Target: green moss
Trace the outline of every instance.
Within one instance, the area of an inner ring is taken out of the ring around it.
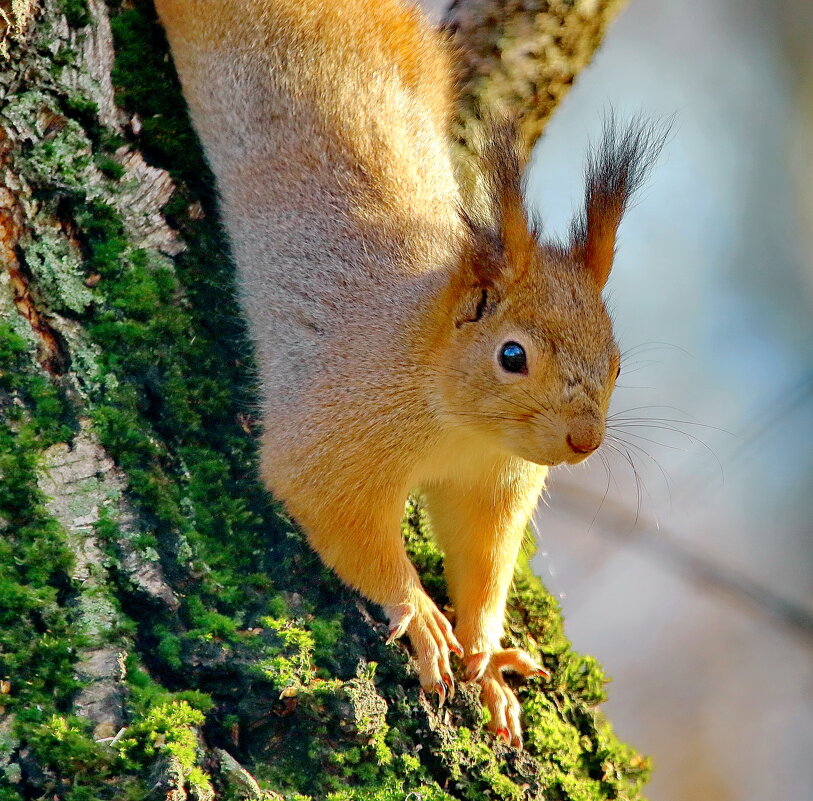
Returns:
[[[103,762],[103,749],[94,743],[88,736],[88,727],[86,721],[61,715],[51,715],[32,730],[29,736],[29,745],[40,753],[49,753],[53,765],[61,765],[61,770],[68,776],[78,773],[89,766]]]
[[[142,668],[136,656],[131,654],[127,659],[126,679],[129,689],[129,723],[125,735],[115,744],[115,753],[121,761],[119,768],[134,775],[144,775],[159,758],[176,760],[182,771],[188,789],[208,792],[211,788],[209,777],[199,766],[201,753],[198,730],[203,725],[206,715],[214,706],[212,699],[201,691],[189,690],[172,693],[154,681]]]
[[[81,201],[71,198],[71,212],[77,224],[82,231],[87,252],[87,264],[91,271],[99,274],[103,279],[117,277],[121,271],[123,259],[128,250],[128,244],[124,231],[124,225],[121,215],[116,208],[107,202],[96,198],[82,198]]]
[[[107,177],[117,181],[126,174],[125,168],[114,158],[104,153],[100,153],[94,157],[94,165]]]
[[[258,621],[264,628],[264,635],[266,642],[265,657],[259,661],[257,666],[264,676],[283,692],[295,692],[301,687],[310,683],[313,674],[312,655],[314,642],[310,632],[295,624],[293,620],[264,617]]]
[[[65,16],[69,25],[75,28],[83,27],[89,25],[92,20],[87,0],[58,0],[58,8]]]
[[[182,701],[204,715],[213,709],[214,703],[209,695],[196,690],[185,690],[177,692],[171,692],[153,679],[142,666],[137,656],[131,653],[126,656],[126,680],[130,691],[129,702],[132,714],[136,718],[146,718],[155,707]]]
[[[309,627],[313,642],[313,657],[315,664],[322,665],[328,662],[336,652],[344,631],[344,618],[340,615],[314,617],[310,622]]]
[[[181,638],[164,626],[155,626],[154,633],[158,640],[158,644],[156,648],[156,653],[159,658],[171,668],[178,671],[182,670],[183,664],[181,657],[181,653],[182,643]]]
[[[138,751],[145,753],[148,758],[152,758],[158,749],[166,749],[167,753],[177,758],[186,770],[190,770],[196,766],[198,745],[197,737],[193,728],[202,725],[205,715],[192,707],[186,701],[173,701],[152,707],[140,720],[129,727],[127,737],[120,740],[118,746],[119,751],[126,756]]]
[[[30,752],[42,771],[44,787],[65,785],[70,788],[63,797],[73,799],[110,797],[90,789],[98,781],[103,783],[116,770],[116,761],[93,742],[87,723],[64,714],[79,686],[73,667],[77,653],[88,641],[82,622],[82,606],[68,608],[62,600],[71,583],[72,554],[64,531],[46,511],[45,501],[37,485],[40,452],[71,431],[64,423],[67,403],[56,388],[34,368],[30,344],[14,332],[9,324],[0,320],[0,400],[14,398],[18,403],[0,403],[0,676],[10,682],[11,691],[1,698],[6,712],[14,715],[15,739]],[[12,798],[17,777],[14,764],[0,771],[0,797]],[[79,596],[83,604],[91,604],[93,599]]]
[[[368,788],[357,788],[341,790],[329,793],[326,797],[327,801],[404,801],[408,799],[412,801],[453,801],[454,797],[441,790],[437,785],[419,784],[410,789],[406,789],[403,782],[391,777],[382,780],[381,786],[372,789]]]
[[[63,99],[62,104],[63,109],[71,116],[79,117],[81,121],[88,121],[95,126],[99,110],[97,104],[80,93],[75,92],[71,92]]]

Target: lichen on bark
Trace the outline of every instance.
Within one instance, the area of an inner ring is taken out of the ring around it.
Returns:
[[[528,151],[538,139],[554,110],[568,92],[578,74],[588,65],[609,24],[627,0],[509,0],[505,2],[490,0],[453,0],[445,16],[444,26],[461,50],[461,91],[457,134],[467,143],[478,125],[484,112],[494,115],[507,115],[517,120],[525,147]]]
[[[604,677],[594,660],[571,652],[557,605],[524,563],[519,567],[509,608],[507,641],[537,653],[554,675],[518,687],[528,727],[525,752],[496,743],[484,730],[475,688],[462,684],[453,702],[440,710],[423,696],[404,646],[385,646],[383,617],[324,569],[293,524],[265,492],[257,478],[256,420],[251,350],[234,296],[232,268],[217,218],[212,181],[187,120],[162,33],[147,2],[20,2],[2,4],[6,55],[0,67],[0,213],[3,261],[0,282],[0,799],[212,798],[455,799],[636,799],[648,772],[647,762],[617,740],[597,707],[604,698]],[[410,501],[404,520],[404,538],[429,590],[443,604],[442,556],[431,542],[419,506]]]

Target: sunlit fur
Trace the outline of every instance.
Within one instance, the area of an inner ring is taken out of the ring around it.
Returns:
[[[526,673],[539,669],[528,656],[500,651],[505,601],[521,541],[550,465],[584,459],[567,441],[590,449],[600,441],[619,356],[601,297],[605,265],[595,267],[581,245],[539,245],[526,220],[520,193],[520,166],[511,126],[495,124],[481,167],[493,193],[486,219],[469,220],[455,179],[448,132],[455,85],[454,59],[446,42],[410,6],[396,0],[157,0],[190,110],[217,181],[259,364],[263,402],[262,477],[305,530],[311,544],[347,583],[384,607],[398,634],[402,624],[411,639],[423,687],[436,689],[450,674],[451,629],[423,589],[401,541],[400,522],[408,492],[422,490],[445,561],[458,638],[482,683],[494,730],[519,738],[519,704],[498,673],[505,666]],[[528,375],[506,375],[496,360],[497,348],[508,339],[522,343],[528,354]],[[605,252],[612,251],[618,215],[608,220],[596,203],[586,216]],[[607,183],[616,201],[626,200],[624,180]]]

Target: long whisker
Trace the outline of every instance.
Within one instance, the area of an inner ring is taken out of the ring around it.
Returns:
[[[625,374],[632,372],[644,366],[654,364],[660,364],[660,360],[648,359],[640,359],[632,363],[624,361],[622,356],[621,363],[622,372]]]
[[[609,415],[608,419],[617,418],[635,411],[646,411],[660,409],[670,410],[685,416],[682,418],[662,418],[671,422],[678,422],[705,427],[714,428],[732,436],[739,438],[737,434],[724,429],[698,422],[696,419],[684,419],[694,417],[686,411],[678,407],[672,405],[662,404],[648,404],[620,410]]]
[[[636,513],[634,525],[637,525],[640,514],[642,495],[640,479],[633,460],[629,452],[622,443],[609,441],[605,444],[612,450],[620,455],[631,467],[635,481],[636,487]],[[616,446],[621,444],[621,448]]]
[[[638,423],[651,421],[661,423],[670,423],[704,428],[720,432],[739,439],[738,435],[725,429],[715,426],[694,421],[675,418],[652,417],[648,418],[644,417],[623,417],[618,414],[614,414],[607,418],[608,422],[625,422]]]
[[[625,435],[633,437],[640,440],[648,442],[654,445],[668,449],[688,453],[692,452],[687,448],[683,448],[665,443],[628,431],[624,428],[620,427],[608,427],[607,430],[617,433],[617,432],[622,431]],[[679,434],[683,432],[675,432]]]
[[[654,350],[676,350],[694,359],[693,353],[679,346],[670,343],[658,341],[652,341],[639,344],[628,349],[622,353],[622,358],[638,353],[638,354]]]
[[[667,472],[656,458],[644,448],[640,446],[617,437],[611,437],[612,440],[617,442],[621,445],[624,445],[632,448],[639,453],[645,456],[653,462],[658,469],[662,476],[666,487],[668,496],[670,513],[672,509],[672,487],[670,478]]]
[[[655,409],[667,409],[672,410],[684,415],[689,416],[686,411],[674,406],[665,404],[650,404],[646,405],[642,405],[625,409],[615,413],[611,416],[617,416],[623,414],[628,414],[629,412],[650,410]]]
[[[669,425],[661,425],[650,423],[625,423],[619,426],[616,420],[610,428],[615,431],[623,431],[633,436],[633,432],[626,431],[630,428],[648,428],[656,430],[663,430],[678,434],[700,445],[709,453],[716,463],[721,475],[721,479],[724,483],[725,477],[722,462],[716,452],[705,441],[691,433]]]
[[[599,450],[597,454],[598,455],[607,475],[607,481],[601,501],[588,528],[588,532],[592,531],[593,527],[597,520],[609,493],[612,477],[610,465],[606,455]]]

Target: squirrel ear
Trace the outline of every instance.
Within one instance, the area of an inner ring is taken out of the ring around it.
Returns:
[[[592,273],[599,288],[603,287],[609,276],[615,252],[617,228],[632,196],[642,185],[664,146],[671,128],[671,120],[664,123],[652,123],[638,118],[634,119],[624,128],[619,129],[611,112],[605,120],[601,139],[597,147],[589,148],[586,172],[586,192],[584,209],[571,225],[571,247],[576,256]]]
[[[528,159],[528,154],[521,144],[516,120],[510,119],[491,122],[486,133],[487,137],[482,157],[483,171],[486,179],[492,211],[498,232],[504,246],[507,266],[527,265],[529,258],[536,250],[538,246],[536,238],[529,225],[523,201],[523,171]]]
[[[521,147],[516,124],[513,120],[487,121],[480,159],[480,166],[487,202],[488,221],[484,223],[472,220],[465,211],[460,214],[468,230],[469,241],[465,257],[468,271],[484,286],[514,282],[528,266],[538,247],[536,235],[530,228],[524,206],[522,190],[522,172],[528,155]]]
[[[492,230],[477,224],[461,208],[460,215],[465,227],[465,234],[460,255],[459,269],[454,272],[449,288],[449,301],[455,310],[455,325],[459,328],[463,323],[476,322],[493,311],[499,301],[499,292],[497,286],[501,272],[502,246]]]

